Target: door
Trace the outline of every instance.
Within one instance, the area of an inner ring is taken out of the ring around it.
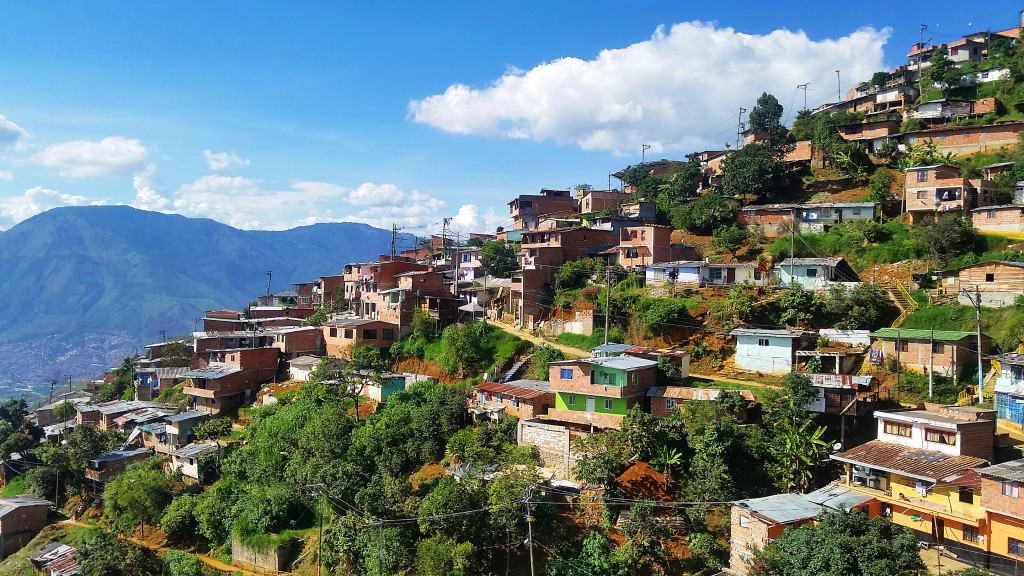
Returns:
[[[595,397],[589,397],[589,395],[586,399],[586,412],[592,413],[595,412],[595,403],[596,405]]]
[[[944,520],[940,518],[934,518],[935,532],[936,530],[935,539],[935,543],[939,545],[943,545],[944,533]]]
[[[733,284],[735,281],[736,272],[735,268],[730,267],[726,269],[726,284]]]

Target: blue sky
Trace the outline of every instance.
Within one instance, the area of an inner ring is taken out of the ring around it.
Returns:
[[[809,82],[808,105],[835,100],[837,68],[844,91],[876,70],[898,66],[926,23],[925,39],[943,43],[971,31],[1004,29],[1019,24],[1021,5],[1000,0],[978,5],[938,1],[924,5],[868,1],[841,8],[822,2],[787,2],[767,11],[763,2],[723,0],[706,3],[657,1],[376,3],[334,2],[279,3],[259,2],[80,2],[46,6],[24,0],[0,3],[0,230],[59,204],[117,203],[214,219],[239,227],[280,229],[320,221],[357,220],[385,227],[394,222],[410,231],[437,230],[442,217],[453,216],[462,229],[490,230],[507,222],[505,202],[515,195],[585,183],[605,188],[609,173],[639,161],[641,144],[651,145],[646,158],[679,158],[696,149],[718,148],[734,140],[738,106],[751,107],[761,91],[773,92],[792,115],[803,103],[795,84]]]

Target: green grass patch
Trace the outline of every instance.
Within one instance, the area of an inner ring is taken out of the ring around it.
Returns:
[[[17,476],[7,483],[2,492],[2,497],[8,497],[20,495],[27,492],[26,481],[24,476]]]
[[[834,226],[826,233],[821,234],[809,233],[798,233],[792,241],[794,255],[798,257],[843,256],[856,271],[864,270],[875,264],[885,264],[920,258],[926,255],[925,249],[905,225],[894,221],[877,226],[858,222]],[[777,262],[790,256],[791,238],[786,235],[777,239],[767,249]],[[867,226],[874,226],[873,235],[875,242],[867,242],[864,231]]]
[[[900,376],[898,391],[900,401],[904,403],[931,402],[946,404],[956,403],[959,392],[963,391],[968,383],[974,382],[969,378],[964,378],[956,382],[952,379],[938,374],[934,376],[932,397],[928,398],[928,377],[922,374],[903,372]]]
[[[900,328],[929,329],[933,327],[937,330],[954,330],[972,332],[976,332],[976,312],[974,307],[956,303],[937,305],[922,304],[915,312],[907,317]],[[1024,308],[1015,305],[998,308],[982,308],[982,332],[993,339],[994,345],[1004,352],[1011,352],[1019,345],[1024,334]]]
[[[689,377],[684,380],[684,385],[697,388],[717,388],[727,390],[749,390],[754,391],[759,387],[755,382],[748,385],[696,377]]]

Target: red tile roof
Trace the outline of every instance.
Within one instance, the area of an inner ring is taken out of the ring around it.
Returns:
[[[981,458],[966,456],[952,456],[939,452],[907,447],[876,440],[843,452],[833,454],[831,458],[844,462],[863,465],[920,479],[936,482],[961,473],[967,470],[986,465],[987,461]]]
[[[526,400],[535,398],[550,393],[549,391],[492,382],[484,382],[474,386],[474,390],[492,393],[496,394],[499,393],[517,397]]]

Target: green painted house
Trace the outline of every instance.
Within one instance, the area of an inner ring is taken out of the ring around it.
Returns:
[[[548,412],[548,419],[603,428],[619,428],[623,417],[632,406],[641,404],[646,391],[655,383],[657,375],[657,361],[625,355],[620,355],[553,362],[549,363],[549,379],[551,391],[555,393],[555,407]]]

